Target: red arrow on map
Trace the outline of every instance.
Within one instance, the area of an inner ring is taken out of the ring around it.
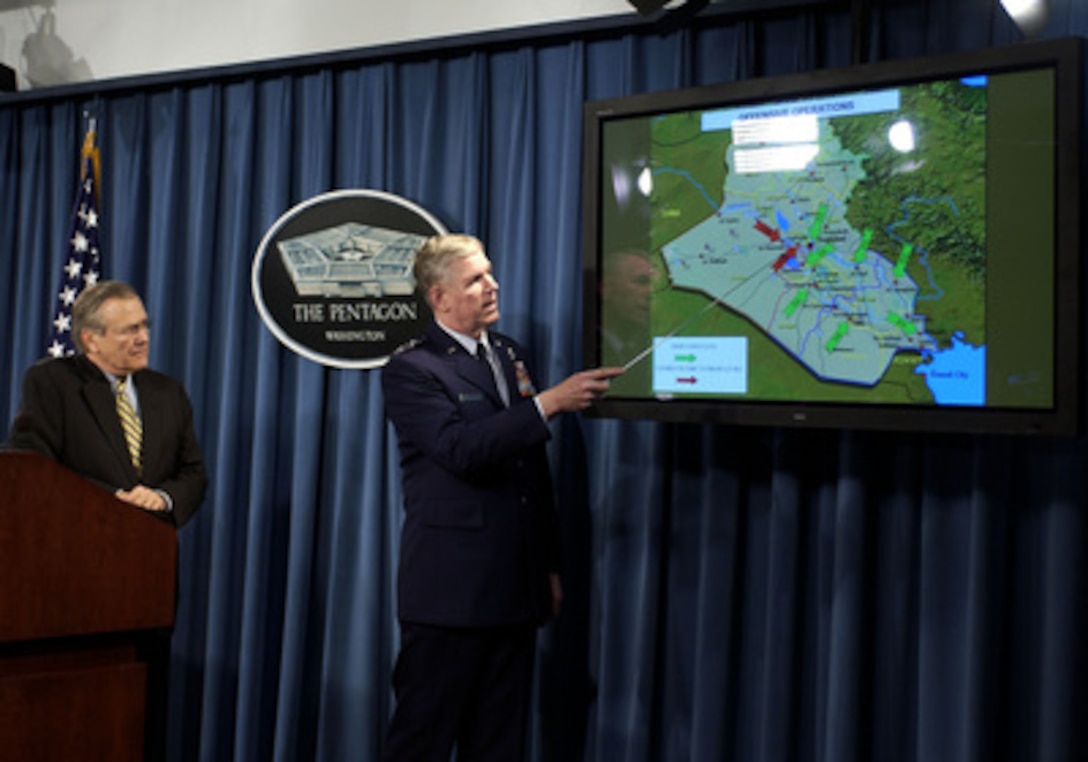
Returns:
[[[785,264],[796,254],[797,246],[792,246],[784,254],[780,256],[772,266],[773,271],[776,272],[780,271]]]
[[[780,236],[779,232],[771,228],[762,221],[758,219],[755,223],[755,228],[767,237],[773,242],[777,242],[779,240]]]

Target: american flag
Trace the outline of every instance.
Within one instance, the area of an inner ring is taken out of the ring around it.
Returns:
[[[50,337],[47,352],[54,357],[73,355],[76,351],[72,336],[72,305],[83,288],[94,284],[100,279],[102,271],[98,240],[99,223],[98,210],[98,186],[100,162],[98,150],[95,144],[95,129],[92,121],[81,150],[81,172],[79,188],[70,225],[61,283],[58,290],[56,307],[50,328]]]

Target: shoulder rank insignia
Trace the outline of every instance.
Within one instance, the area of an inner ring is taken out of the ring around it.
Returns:
[[[423,343],[423,338],[413,338],[397,347],[393,352],[394,355],[403,353],[415,348]]]

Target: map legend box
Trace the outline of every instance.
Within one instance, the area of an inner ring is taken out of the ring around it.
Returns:
[[[744,337],[709,336],[705,337],[663,338],[655,340],[653,355],[653,388],[655,393],[690,393],[745,394],[748,388],[748,338]]]

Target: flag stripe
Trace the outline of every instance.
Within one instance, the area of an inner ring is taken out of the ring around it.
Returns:
[[[95,131],[87,131],[81,151],[81,177],[69,229],[61,280],[57,295],[57,302],[52,314],[47,351],[53,358],[75,354],[75,346],[72,335],[72,306],[76,298],[84,288],[97,282],[102,276],[102,264],[99,250],[98,181],[99,154],[95,142]]]

